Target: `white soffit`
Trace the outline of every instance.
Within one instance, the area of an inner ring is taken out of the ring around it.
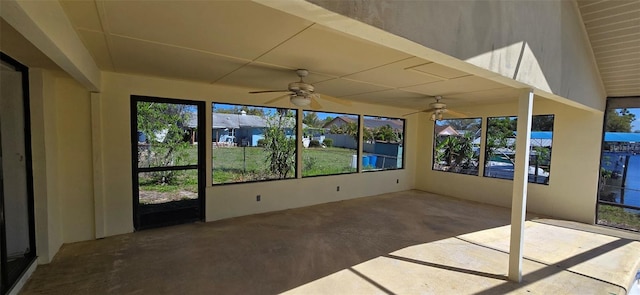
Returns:
[[[640,96],[640,1],[634,0],[616,0],[608,1],[578,0],[578,4],[583,20],[608,96],[612,97],[627,96]]]

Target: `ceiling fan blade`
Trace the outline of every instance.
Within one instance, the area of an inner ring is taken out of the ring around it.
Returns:
[[[425,112],[429,112],[426,110],[419,110],[421,111],[417,111],[405,114],[402,116],[404,117],[418,113]]]
[[[266,104],[271,104],[286,97],[288,97],[291,95],[289,94],[284,94],[286,95],[279,96],[270,100],[269,100],[263,103]]]
[[[454,110],[446,109],[448,110],[444,113],[455,117],[461,118],[468,117],[469,115],[464,113],[453,111]]]
[[[325,95],[321,98],[328,101],[346,106],[352,106],[352,103],[349,101],[333,97]],[[318,97],[319,99],[319,94]]]
[[[310,96],[310,100],[311,104],[310,103],[311,108],[316,109],[320,109],[322,108],[321,104],[315,99],[319,96],[315,95],[311,95],[313,96]]]
[[[256,94],[265,93],[282,92],[291,92],[288,90],[264,90],[262,91],[252,91],[248,93],[251,94]]]

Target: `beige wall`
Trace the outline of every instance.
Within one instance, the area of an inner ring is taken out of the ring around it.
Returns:
[[[246,89],[122,74],[104,73],[103,90],[100,96],[103,132],[102,139],[104,197],[105,232],[107,236],[133,231],[130,135],[130,95],[139,95],[207,101],[207,117],[211,115],[210,102],[221,102],[259,105],[270,98],[248,95]],[[407,124],[406,169],[393,171],[373,172],[349,175],[320,177],[217,186],[212,186],[208,182],[206,192],[206,219],[210,221],[237,216],[291,208],[410,189],[414,187],[415,151],[411,148],[415,143],[418,126],[410,120]],[[324,111],[398,117],[402,116],[407,110],[355,103],[351,108],[325,101],[321,101]],[[284,100],[279,106],[290,107],[288,101]],[[256,202],[256,194],[261,194],[262,202]],[[207,119],[207,129],[210,129],[211,120]],[[207,169],[210,172],[210,161],[206,161]],[[211,141],[211,134],[207,132],[207,141]],[[211,151],[207,151],[207,160],[211,155]],[[341,187],[340,192],[335,191],[337,186]]]
[[[71,78],[62,73],[31,68],[30,73],[31,132],[32,144],[34,191],[36,226],[36,240],[39,263],[49,263],[63,243],[94,239],[92,160],[89,92]]]
[[[598,110],[604,110],[606,95],[580,15],[574,1],[404,1],[384,0],[360,1],[307,0],[327,9],[365,23],[423,45],[433,50],[491,71],[509,79],[513,79]],[[349,30],[342,22],[334,21],[332,17],[326,16],[316,20],[335,28]],[[451,62],[450,58],[433,56],[432,61],[446,63]],[[277,1],[265,1],[281,7]]]
[[[58,164],[57,115],[55,109],[55,77],[51,72],[38,69],[30,69],[29,74],[32,149],[32,153],[36,234],[36,246],[39,263],[49,263],[63,242],[58,185]]]
[[[63,230],[63,239],[65,243],[87,240],[95,238],[94,230],[93,203],[92,153],[91,138],[91,118],[89,92],[71,78],[64,77],[56,79],[56,99],[57,129],[59,172],[58,178]]]
[[[534,114],[554,114],[554,132],[549,185],[528,184],[528,210],[549,216],[593,224],[597,191],[603,114],[584,111],[566,106],[556,102],[536,97],[534,101]],[[470,176],[432,170],[433,122],[422,116],[418,150],[430,151],[418,155],[418,168],[416,176],[416,188],[445,195],[507,207],[511,206],[512,181],[478,176]],[[486,129],[486,117],[499,116],[517,116],[517,103],[510,104],[481,106],[465,110],[478,117],[483,117],[483,129]],[[484,154],[484,141],[481,153]]]

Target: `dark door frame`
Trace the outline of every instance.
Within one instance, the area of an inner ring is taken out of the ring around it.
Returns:
[[[15,70],[21,72],[22,76],[21,80],[23,95],[24,129],[25,145],[25,158],[27,189],[27,205],[29,224],[29,242],[30,250],[25,257],[26,261],[22,270],[20,270],[18,275],[9,276],[7,265],[7,253],[6,244],[7,240],[6,233],[6,228],[4,212],[4,190],[0,182],[0,242],[3,246],[0,254],[1,274],[3,284],[0,290],[0,294],[6,294],[24,274],[30,265],[36,258],[35,224],[34,211],[34,199],[33,178],[32,155],[31,136],[29,88],[28,67],[0,51],[0,60],[14,67]]]
[[[207,141],[205,131],[205,102],[192,100],[168,98],[135,95],[131,95],[130,103],[131,121],[131,152],[132,182],[133,220],[134,230],[139,230],[149,228],[141,225],[139,207],[139,185],[138,174],[141,172],[149,172],[173,170],[184,170],[197,169],[198,177],[198,194],[199,216],[196,220],[205,221],[205,190],[206,184],[205,149]],[[197,135],[198,141],[198,163],[194,165],[145,168],[138,168],[137,131],[137,102],[151,102],[192,105],[196,107],[198,116],[197,120],[198,124]]]
[[[637,108],[635,105],[640,106],[640,96],[625,96],[623,97],[607,97],[603,121],[601,145],[599,164],[599,171],[600,171],[604,159],[606,127],[607,121],[607,112],[609,109],[630,108]],[[636,206],[622,204],[600,200],[600,192],[602,188],[601,174],[599,172],[598,182],[598,190],[596,194],[595,219],[595,224],[598,224],[599,214],[599,206],[602,204],[627,209],[640,210],[640,207]],[[630,230],[622,227],[614,227],[616,228],[624,230]],[[629,104],[633,104],[634,106],[626,106]],[[608,226],[611,227],[615,226]]]

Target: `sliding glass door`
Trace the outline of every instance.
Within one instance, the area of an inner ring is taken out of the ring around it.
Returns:
[[[24,272],[35,258],[35,249],[32,178],[29,116],[27,68],[2,53],[0,67],[0,193],[0,252],[1,256],[0,267],[0,294],[6,293]]]

